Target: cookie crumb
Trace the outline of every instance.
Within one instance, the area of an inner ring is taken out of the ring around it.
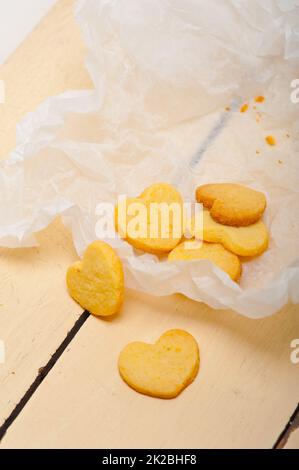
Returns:
[[[265,139],[268,144],[268,145],[272,146],[275,146],[276,144],[276,139],[271,135],[269,135],[265,137]]]
[[[232,109],[228,106],[226,106],[225,109],[225,111],[229,111]]]
[[[262,96],[256,96],[255,98],[255,102],[260,103],[264,102],[265,101],[265,97],[261,95]]]
[[[260,151],[258,150],[256,150],[256,154],[260,154]]]
[[[248,103],[246,103],[242,105],[240,109],[240,112],[243,113],[247,111],[249,107]]]
[[[286,135],[287,138],[290,138],[290,134],[288,132]]]
[[[282,164],[283,162],[283,161],[279,159],[278,162],[278,164]]]

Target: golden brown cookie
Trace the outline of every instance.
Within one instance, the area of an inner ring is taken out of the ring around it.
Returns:
[[[231,279],[237,282],[241,276],[242,268],[239,257],[227,250],[220,244],[203,242],[196,240],[189,241],[184,241],[168,254],[168,261],[205,259],[209,260],[231,277]]]
[[[183,227],[182,221],[183,203],[180,193],[171,185],[164,183],[157,183],[145,189],[139,197],[135,198],[127,198],[126,203],[117,206],[115,212],[115,226],[120,235],[136,248],[150,253],[161,254],[171,251],[180,241],[182,237]]]
[[[258,221],[261,217],[266,207],[266,199],[264,194],[247,187],[236,184],[224,183],[222,184],[208,184],[198,187],[196,191],[196,200],[201,203],[210,210],[211,215],[213,219],[222,224],[233,226],[248,226]]]
[[[124,293],[124,275],[121,261],[113,249],[107,244],[101,241],[94,241],[86,250],[82,260],[75,263],[67,270],[67,287],[72,298],[80,304],[82,308],[97,316],[108,316],[117,313],[122,305]]]
[[[221,224],[215,221],[207,210],[203,210],[203,229],[200,229],[199,233],[191,233],[198,239],[202,239],[207,242],[220,243],[228,250],[240,256],[251,257],[262,254],[268,247],[269,238],[267,229],[265,225],[261,220],[249,226],[243,227],[234,227]]]
[[[192,335],[182,330],[175,329],[165,332],[154,345],[141,342],[134,342],[127,345],[120,354],[118,363],[120,375],[129,386],[138,392],[149,396],[167,399],[173,398],[180,394],[195,378],[199,369],[199,351],[197,343]]]

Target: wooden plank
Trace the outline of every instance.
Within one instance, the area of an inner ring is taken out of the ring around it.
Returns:
[[[70,236],[60,222],[56,221],[49,230],[42,232],[39,236],[40,247],[31,249],[0,250],[1,303],[0,312],[0,338],[5,344],[5,363],[0,365],[0,419],[1,425],[22,397],[37,375],[39,368],[45,365],[51,355],[55,351],[77,319],[83,311],[69,299],[65,289],[65,269],[75,258],[75,251],[72,245]]]
[[[0,365],[0,426],[9,415],[38,374],[38,369],[45,364],[64,338],[82,312],[81,308],[74,304],[68,296],[65,289],[65,269],[76,257],[69,233],[58,220],[39,236],[40,248],[14,250],[0,249],[0,262],[1,291],[0,298],[0,340],[4,341],[6,353],[5,363]],[[26,112],[31,111],[42,101],[50,95],[59,93],[70,88],[84,88],[91,85],[83,64],[84,48],[79,30],[72,17],[72,1],[63,0],[58,2],[46,17],[6,63],[0,69],[0,79],[5,80],[6,88],[6,103],[0,105],[0,153],[3,158],[15,143],[15,127],[17,122]]]
[[[80,330],[71,344],[67,353],[62,356],[8,432],[0,448],[60,447],[67,448],[79,447],[116,448],[144,447],[173,448],[177,447],[194,448],[243,448],[267,448],[272,447],[298,403],[299,381],[298,367],[290,362],[290,342],[299,328],[298,307],[288,307],[275,316],[266,319],[253,321],[229,311],[216,311],[202,304],[198,304],[178,295],[164,298],[156,298],[128,292],[122,313],[114,319],[102,321],[91,316]],[[167,328],[183,328],[191,332],[199,341],[201,352],[201,371],[195,382],[176,399],[168,401],[154,399],[140,395],[133,391],[120,379],[117,369],[118,354],[124,345],[133,340],[153,341]]]

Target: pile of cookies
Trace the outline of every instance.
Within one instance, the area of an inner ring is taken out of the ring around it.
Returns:
[[[240,257],[254,257],[262,254],[268,248],[269,236],[265,224],[260,220],[266,208],[266,199],[264,194],[247,187],[236,184],[226,183],[222,184],[209,184],[198,187],[196,191],[196,200],[204,206],[202,231],[197,234],[194,230],[194,251],[191,244],[184,241],[169,254],[169,259],[173,260],[184,259],[208,259],[229,275],[236,282],[240,279],[242,268]],[[196,249],[197,239],[202,239],[203,243]]]
[[[229,275],[233,281],[239,281],[242,269],[240,258],[258,256],[268,248],[268,231],[261,219],[266,207],[266,199],[263,193],[237,184],[209,184],[198,187],[196,191],[196,200],[204,206],[201,229],[198,234],[194,219],[189,221],[191,240],[184,238],[185,225],[181,222],[184,216],[182,195],[172,186],[165,183],[157,183],[144,190],[139,197],[127,199],[122,207],[118,204],[115,210],[115,230],[129,243],[137,249],[160,256],[167,255],[169,262],[202,259],[207,259]],[[169,330],[153,345],[138,342],[132,343],[125,347],[119,356],[119,372],[123,379],[133,388],[141,393],[160,398],[173,398],[195,379],[199,368],[199,350],[195,339],[188,333],[181,330]],[[97,316],[111,316],[118,312],[123,302],[124,294],[124,276],[122,264],[117,254],[109,245],[101,241],[95,241],[86,249],[82,261],[78,261],[67,270],[67,284],[70,295],[86,310]],[[166,237],[162,229],[166,217]],[[178,211],[165,211],[170,205]],[[136,221],[136,207],[140,214]]]
[[[149,187],[137,198],[126,199],[126,207],[121,209],[126,212],[126,217],[119,218],[120,207],[116,207],[116,230],[135,248],[158,255],[168,254],[168,261],[204,259],[209,260],[230,276],[232,280],[237,282],[240,278],[242,270],[241,262],[239,257],[254,257],[263,253],[268,248],[268,232],[266,226],[260,219],[266,207],[266,199],[264,194],[247,187],[235,184],[209,184],[198,187],[196,191],[196,201],[204,205],[202,229],[197,233],[195,224],[190,223],[192,241],[184,239],[184,224],[181,222],[181,229],[175,232],[174,222],[170,217],[168,223],[168,237],[162,236],[161,229],[155,237],[149,235],[153,230],[154,217],[150,211],[151,205],[164,203],[170,205],[176,204],[181,207],[181,213],[183,218],[183,200],[179,192],[171,185],[164,183],[158,183]],[[137,204],[143,204],[147,218],[145,236],[139,236],[137,232],[128,230],[135,216],[134,210],[130,211]],[[158,209],[157,218],[160,229],[162,224],[163,214]]]

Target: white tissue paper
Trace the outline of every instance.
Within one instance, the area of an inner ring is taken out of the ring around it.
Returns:
[[[26,116],[17,128],[17,147],[0,166],[0,244],[7,247],[30,246],[35,244],[34,233],[45,227],[59,214],[72,231],[74,242],[79,255],[96,236],[95,227],[98,219],[96,208],[100,201],[115,202],[119,193],[135,197],[147,186],[158,181],[175,184],[187,201],[193,200],[196,186],[209,182],[237,182],[262,191],[267,195],[268,205],[264,218],[271,235],[270,247],[260,258],[244,262],[240,285],[236,284],[224,273],[207,261],[175,262],[159,261],[155,256],[137,252],[126,242],[117,238],[108,242],[116,248],[124,264],[127,287],[160,296],[178,292],[216,308],[230,308],[248,317],[257,318],[273,314],[289,301],[296,303],[299,299],[299,93],[299,83],[293,80],[299,79],[299,0],[80,0],[76,6],[76,16],[82,28],[89,50],[87,66],[95,87],[94,91],[67,92],[59,96],[50,98],[35,111]],[[266,135],[273,135],[278,143],[271,148],[265,141]],[[255,95],[265,95],[265,103],[254,103]],[[245,102],[249,103],[248,111],[240,114],[240,106]]]

